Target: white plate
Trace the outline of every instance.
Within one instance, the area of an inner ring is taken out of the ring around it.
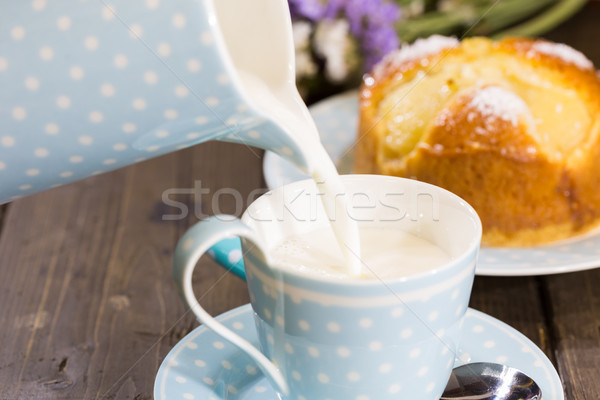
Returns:
[[[600,267],[600,229],[590,234],[551,245],[527,248],[500,248],[482,247],[477,268],[476,275],[505,276],[540,275],[570,272]],[[348,92],[325,100],[311,107],[310,110],[320,131],[322,143],[338,167],[338,171],[343,174],[352,173],[352,150],[357,133],[358,117],[358,97],[356,92]],[[263,170],[267,186],[272,189],[307,177],[291,164],[273,153],[267,153],[264,159]]]
[[[275,400],[279,399],[274,390],[253,361],[244,353],[232,344],[228,343],[204,326],[200,326],[186,336],[174,347],[163,361],[155,379],[154,392],[154,400]],[[526,337],[511,327],[483,313],[469,309],[466,314],[463,326],[462,348],[457,355],[455,367],[467,362],[487,361],[503,363],[521,370],[533,378],[542,390],[544,400],[565,400],[560,379],[552,364],[540,349]],[[254,345],[258,346],[258,339],[255,332],[253,313],[249,304],[230,311],[218,317],[219,321],[243,336]]]

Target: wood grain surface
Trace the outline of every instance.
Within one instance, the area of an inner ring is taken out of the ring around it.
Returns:
[[[177,215],[181,210],[165,206],[161,199],[164,190],[193,188],[195,180],[213,192],[221,188],[236,188],[244,197],[263,185],[260,152],[240,146],[214,142],[14,202],[5,215],[0,247],[0,399],[150,399],[155,375],[162,359],[173,346],[198,323],[185,310],[170,277],[171,256],[177,240],[190,225],[197,221],[195,207],[212,214],[212,203],[204,204],[199,196],[187,195],[172,198],[189,205],[190,214],[182,220],[164,221],[162,215]],[[197,293],[202,296],[202,303],[216,315],[249,301],[244,283],[206,258],[201,261],[195,279]],[[235,213],[234,201],[223,196],[219,211]]]
[[[261,151],[239,145],[211,142],[97,177],[22,199],[0,209],[0,400],[35,399],[151,399],[155,375],[161,362],[171,348],[198,324],[180,301],[170,277],[171,256],[177,240],[199,217],[217,212],[240,213],[247,203],[247,197],[263,187]],[[498,318],[518,329],[539,345],[555,364],[563,381],[567,400],[597,400],[600,396],[600,286],[600,269],[554,276],[517,278],[477,277],[470,306]],[[245,284],[204,257],[194,276],[195,289],[203,305],[215,315],[248,302]],[[600,2],[592,2],[573,19],[548,35],[550,39],[571,44],[585,53],[600,66]],[[222,188],[233,188],[243,196],[242,208],[226,191],[213,204],[214,194]],[[208,194],[193,193],[193,187],[210,189]],[[184,217],[176,218],[184,204],[189,211]],[[171,202],[162,201],[165,194]]]

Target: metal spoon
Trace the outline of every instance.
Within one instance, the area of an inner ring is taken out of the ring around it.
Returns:
[[[454,369],[444,392],[439,400],[541,400],[542,396],[541,390],[533,379],[516,369],[504,365],[480,362],[463,365]]]

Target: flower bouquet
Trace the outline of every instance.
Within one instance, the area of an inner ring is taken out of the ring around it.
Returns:
[[[299,89],[307,102],[313,102],[331,94],[357,86],[363,74],[368,71],[385,55],[403,44],[434,34],[452,35],[461,38],[467,36],[534,36],[546,32],[571,16],[585,4],[585,0],[356,0],[288,0],[292,16],[296,58],[296,76]]]

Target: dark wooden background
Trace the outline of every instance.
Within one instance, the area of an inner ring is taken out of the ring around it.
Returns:
[[[177,240],[197,219],[193,212],[183,220],[165,221],[161,216],[178,212],[161,201],[162,192],[172,188],[192,188],[196,180],[211,191],[205,198],[182,194],[178,199],[194,210],[195,205],[205,214],[213,214],[210,196],[221,188],[236,188],[245,197],[252,191],[265,185],[262,176],[262,152],[239,145],[212,142],[17,201],[0,209],[0,400],[29,399],[151,399],[155,375],[161,362],[171,348],[198,324],[182,305],[170,278],[170,260]],[[567,400],[599,400],[600,390],[600,269],[552,276],[516,278],[477,277],[470,306],[499,318],[522,332],[539,345],[555,364],[563,381]],[[205,258],[194,277],[196,290],[202,297],[202,303],[215,315],[248,302],[244,283]],[[600,66],[600,2],[593,2],[573,19],[548,35],[550,39],[574,45]],[[223,195],[220,212],[235,213],[234,200]]]

